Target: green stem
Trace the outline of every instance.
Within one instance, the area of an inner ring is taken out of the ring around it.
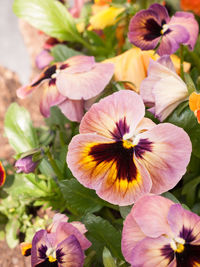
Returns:
[[[184,80],[184,70],[183,65],[184,59],[183,50],[184,48],[182,44],[180,47],[180,74],[182,79]]]
[[[63,178],[63,176],[55,161],[52,156],[52,155],[49,150],[46,152],[46,156],[47,156],[50,163],[53,169],[59,180],[62,180]]]
[[[139,1],[138,5],[139,4],[141,9],[147,9],[148,5],[148,0],[139,0],[138,3]]]

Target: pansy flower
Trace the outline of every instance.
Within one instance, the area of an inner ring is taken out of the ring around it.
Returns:
[[[178,105],[182,102],[188,100],[189,95],[188,90],[186,85],[180,77],[176,74],[174,66],[169,56],[163,56],[156,61],[151,60],[149,65],[148,72],[148,76],[142,81],[140,89],[140,93],[142,97],[145,104],[151,107],[149,110],[151,112],[161,121],[165,120]]]
[[[84,113],[84,105],[86,105],[88,100],[100,94],[109,82],[113,74],[114,70],[113,64],[97,63],[95,62],[94,57],[84,56],[81,55],[72,57],[63,62],[56,63],[44,69],[43,71],[30,85],[19,88],[17,92],[18,97],[25,98],[34,91],[37,87],[41,86],[43,93],[42,99],[40,105],[40,110],[43,116],[48,117],[50,114],[50,107],[57,105],[59,107],[66,117],[73,121],[80,121]]]
[[[85,250],[92,245],[83,234],[87,231],[82,223],[78,222],[68,223],[68,219],[65,215],[57,214],[54,217],[52,225],[46,230],[41,230],[36,233],[32,241],[31,256],[31,261],[32,267],[46,266],[65,267],[79,267],[83,266],[84,258],[84,250]]]
[[[183,129],[168,123],[156,125],[150,119],[144,118],[145,108],[140,96],[134,92],[129,90],[122,90],[111,95],[103,99],[98,103],[93,105],[83,118],[80,125],[80,134],[74,137],[69,145],[67,157],[67,163],[73,174],[81,184],[91,189],[95,189],[97,194],[106,201],[123,206],[131,204],[137,200],[141,196],[150,192],[157,194],[167,191],[175,186],[181,178],[185,171],[190,158],[191,150],[191,143],[189,138]]]
[[[199,94],[195,92],[193,92],[189,97],[189,105],[190,109],[194,112],[194,114],[197,118],[198,123],[200,123],[200,94]]]
[[[137,266],[144,267],[154,267],[158,266],[163,267],[194,267],[200,265],[200,217],[190,211],[183,209],[180,204],[175,204],[170,200],[160,196],[149,195],[140,198],[133,207],[131,211],[127,216],[125,220],[122,235],[122,251],[125,258],[131,265],[133,267]]]
[[[176,12],[174,16],[170,19],[166,8],[159,4],[153,4],[146,10],[142,10],[137,13],[131,20],[129,26],[129,31],[128,35],[130,42],[139,47],[143,50],[148,50],[155,49],[159,45],[157,52],[160,55],[168,54],[168,55],[172,54],[178,50],[180,44],[188,45],[191,50],[193,50],[195,44],[198,36],[199,26],[192,13],[184,12]]]
[[[1,161],[0,162],[0,187],[4,185],[6,178],[6,174],[5,170]]]

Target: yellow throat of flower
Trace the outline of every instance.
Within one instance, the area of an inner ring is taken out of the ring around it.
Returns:
[[[184,251],[184,247],[185,241],[183,238],[178,238],[180,237],[172,239],[172,241],[170,243],[171,248],[175,251],[174,252],[178,253],[182,253]]]
[[[55,258],[51,255],[48,257],[49,261],[50,262],[54,262],[58,259]]]

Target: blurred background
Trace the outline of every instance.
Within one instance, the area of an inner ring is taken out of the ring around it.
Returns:
[[[22,84],[29,82],[28,81],[30,76],[31,68],[30,60],[28,54],[27,50],[24,43],[22,35],[19,30],[18,21],[17,17],[13,14],[12,8],[13,0],[1,0],[0,11],[0,50],[0,65],[5,67],[17,73]]]

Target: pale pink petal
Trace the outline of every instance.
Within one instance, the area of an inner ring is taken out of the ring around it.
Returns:
[[[147,236],[143,233],[138,225],[135,220],[133,216],[133,207],[131,211],[127,216],[126,219],[125,218],[122,234],[122,242],[121,244],[122,248],[122,252],[126,260],[126,261],[130,262],[132,258],[132,251],[136,244]]]
[[[54,58],[50,53],[50,51],[46,50],[42,50],[37,56],[35,60],[35,62],[36,66],[40,69],[42,69],[49,65],[54,59]]]
[[[138,124],[144,116],[144,112],[145,110],[144,105],[140,96],[134,92],[129,90],[122,90],[107,97],[103,99],[98,103],[93,105],[89,111],[85,115],[81,122],[80,127],[80,133],[90,133],[95,132],[103,136],[114,139],[121,139],[126,134],[132,134]]]
[[[164,237],[160,237],[155,239],[147,237],[141,241],[133,248],[132,253],[132,258],[130,262],[132,267],[166,267],[174,261],[175,261],[175,256],[173,251],[170,247],[170,240]]]
[[[170,23],[169,24],[171,28],[171,25],[179,25],[183,26],[187,30],[189,34],[189,38],[187,42],[184,44],[189,45],[190,50],[193,50],[198,37],[199,27],[198,23],[195,18],[193,14],[188,12],[176,12],[174,16],[171,19]]]
[[[177,74],[177,77],[169,76],[160,80],[160,81],[156,82],[152,91],[153,96],[154,94],[155,104],[155,116],[161,121],[165,120],[178,105],[184,101],[188,99],[188,92],[186,84],[180,79]]]
[[[56,84],[60,93],[65,96],[71,99],[76,100],[80,100],[82,99],[87,100],[98,95],[100,93],[101,93],[109,82],[113,75],[114,71],[114,65],[110,63],[96,63],[90,70],[82,72],[78,71],[74,72],[76,71],[71,72],[70,70],[71,68],[66,69],[66,71],[61,71],[58,75]],[[70,72],[67,71],[69,70]]]
[[[50,232],[56,232],[56,230],[58,226],[61,222],[68,222],[68,217],[64,214],[56,213],[53,218],[52,224],[49,226],[48,225],[47,231]]]
[[[157,60],[157,62],[168,69],[169,69],[175,73],[176,73],[176,71],[173,63],[170,57],[171,56],[165,55],[161,57]]]
[[[87,230],[84,224],[80,222],[76,221],[71,222],[69,223],[71,224],[75,227],[83,234],[87,232]]]
[[[58,254],[59,256],[59,250],[62,255],[63,255],[61,258],[62,261],[61,265],[58,261],[58,266],[61,267],[82,267],[84,262],[84,255],[79,242],[75,235],[72,235],[70,236],[62,241],[63,242],[59,243],[56,249],[56,251]]]
[[[171,124],[167,123],[163,123],[155,126],[154,128],[139,135],[138,134],[138,139],[148,141],[149,145],[148,151],[143,148],[142,154],[138,154],[138,159],[146,168],[148,170],[152,180],[153,185],[152,186],[151,192],[156,194],[160,194],[169,190],[173,188],[180,180],[186,171],[186,168],[189,162],[191,154],[192,149],[191,142],[188,135],[183,129]]]
[[[147,118],[144,117],[137,126],[134,132],[134,135],[137,135],[141,133],[151,129],[155,127],[156,125],[151,119]]]
[[[71,14],[74,18],[78,18],[80,16],[82,7],[83,7],[85,1],[83,0],[74,0],[74,6],[69,10]]]
[[[167,216],[170,208],[173,203],[172,201],[166,198],[160,196],[148,195],[140,198],[136,203],[133,208],[131,212],[132,216],[135,220],[137,224],[145,235],[149,237],[155,238],[165,234],[169,236],[171,234],[171,230],[167,220]]]
[[[170,207],[168,217],[168,222],[171,228],[175,235],[176,236],[183,238],[187,243],[198,244],[200,245],[200,217],[194,213],[190,211],[183,209],[183,207],[179,204],[175,204]]]
[[[61,242],[68,237],[72,235],[74,235],[76,237],[80,244],[82,249],[84,250],[88,249],[91,245],[91,243],[77,228],[70,223],[62,222],[58,225],[58,226],[56,230],[56,243],[60,243]]]
[[[67,97],[62,96],[58,91],[56,86],[54,80],[53,80],[49,82],[51,83],[45,83],[42,88],[43,89],[43,93],[42,98],[40,104],[40,108],[41,114],[45,117],[49,117],[50,115],[50,109],[51,107],[59,104],[63,102],[66,98]]]
[[[22,99],[26,98],[29,95],[38,88],[38,87],[40,83],[38,85],[37,82],[40,81],[41,77],[41,75],[38,75],[32,82],[30,85],[26,85],[21,87],[16,91],[17,97],[18,97]],[[34,87],[35,82],[36,84]]]
[[[63,73],[65,73],[65,72],[69,74],[86,72],[93,68],[96,63],[95,62],[95,58],[92,56],[78,55],[76,56],[71,57],[65,61],[61,63],[60,64],[65,67],[61,68]]]
[[[74,121],[80,122],[84,114],[84,100],[76,100],[66,99],[65,97],[65,101],[64,101],[58,105],[58,106],[62,112],[69,120]]]

